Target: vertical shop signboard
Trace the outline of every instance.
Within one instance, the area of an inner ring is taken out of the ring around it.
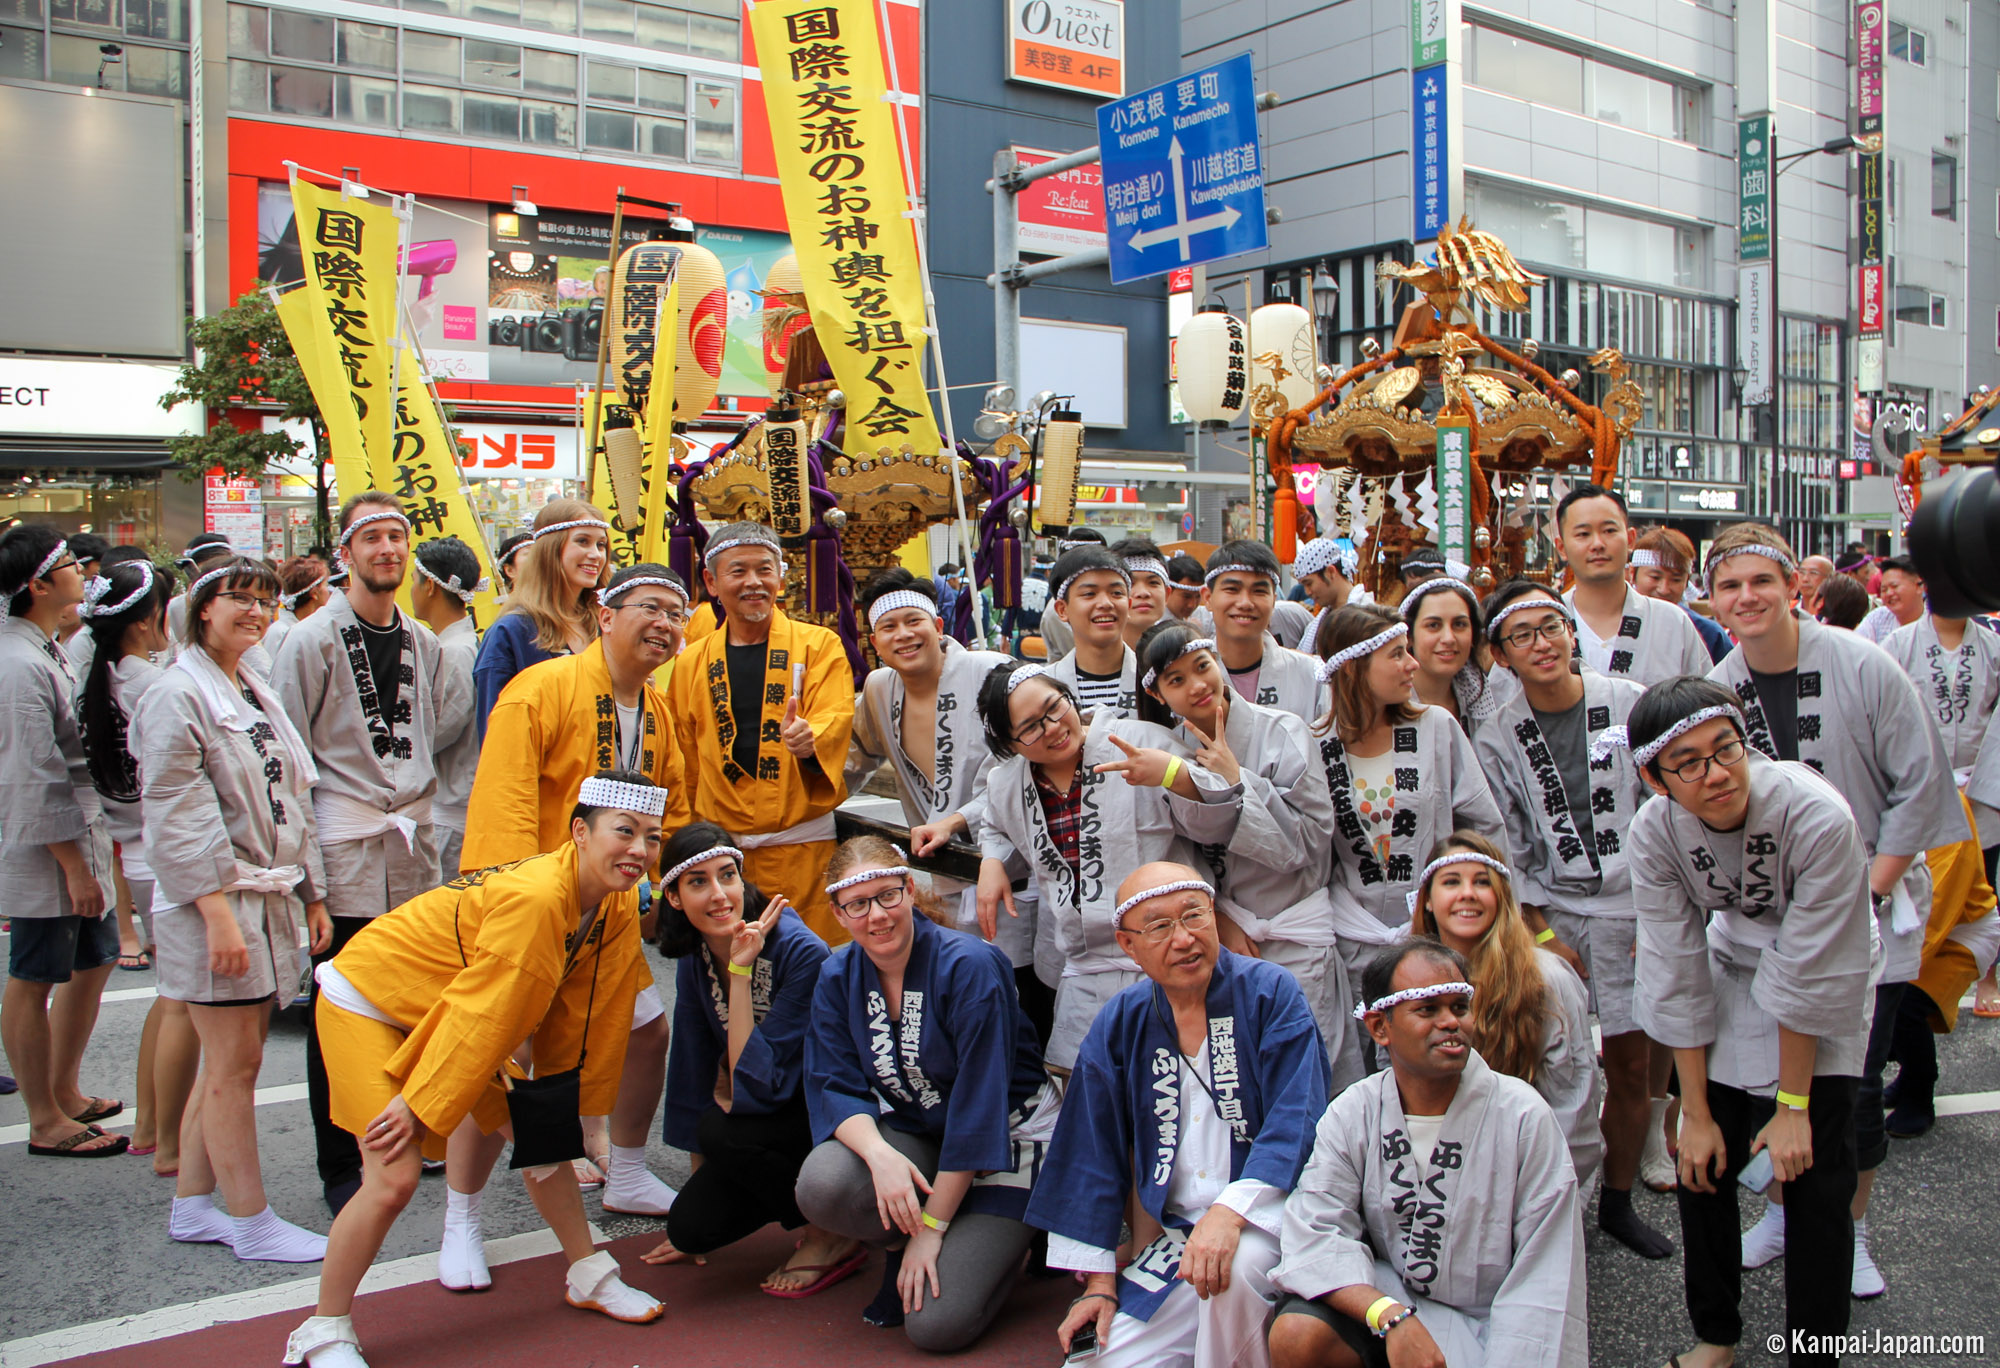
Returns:
[[[1437,436],[1435,478],[1437,495],[1438,549],[1447,561],[1471,562],[1470,513],[1470,495],[1472,475],[1471,426],[1467,418],[1441,416],[1436,423]]]
[[[1881,394],[1886,384],[1885,350],[1887,329],[1883,151],[1886,98],[1884,63],[1887,17],[1885,0],[1859,0],[1855,8],[1857,48],[1857,134],[1861,149],[1859,161],[1857,300],[1857,380],[1863,394]]]
[[[1775,231],[1769,115],[1757,115],[1739,120],[1739,202],[1738,225],[1739,300],[1737,316],[1737,360],[1747,374],[1740,402],[1748,406],[1772,402],[1775,380],[1773,357],[1776,318],[1773,303],[1775,279],[1774,241]]]

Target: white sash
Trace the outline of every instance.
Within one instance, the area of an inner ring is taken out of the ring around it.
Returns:
[[[395,809],[384,810],[349,796],[316,789],[313,801],[320,843],[325,846],[370,839],[394,831],[401,835],[409,851],[414,852],[414,839],[418,828],[432,823],[431,798],[427,795]]]
[[[735,838],[738,845],[746,850],[772,846],[809,843],[819,841],[831,841],[838,838],[834,815],[830,812],[821,816],[772,833],[736,833]]]

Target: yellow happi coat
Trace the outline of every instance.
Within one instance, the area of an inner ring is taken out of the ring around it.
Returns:
[[[1935,1008],[1929,1015],[1934,1032],[1944,1034],[1954,1030],[1961,998],[1981,974],[1971,949],[1952,934],[1959,926],[1995,913],[1996,892],[1986,878],[1982,850],[1974,838],[1950,846],[1934,848],[1925,853],[1933,881],[1933,895],[1920,974],[1911,983],[1927,995]],[[1960,799],[1971,822],[1971,807],[1961,792]]]
[[[468,808],[460,870],[469,872],[555,850],[570,843],[571,816],[582,781],[602,770],[620,767],[615,698],[600,639],[577,654],[539,662],[518,674],[505,687],[489,716]],[[690,821],[678,738],[670,719],[667,694],[650,679],[642,690],[644,731],[638,768],[669,793],[662,830],[669,835]]]
[[[776,834],[830,814],[847,797],[843,773],[854,717],[854,677],[839,636],[823,627],[795,621],[774,608],[767,655],[756,773],[745,773],[730,756],[735,732],[725,649],[729,631],[717,630],[688,645],[676,659],[668,696],[685,770],[688,805],[694,819],[714,822],[739,838]],[[832,946],[850,939],[833,916],[821,882],[823,871],[837,843],[829,839],[746,847],[745,873],[766,895],[784,894],[811,928]],[[816,768],[804,765],[784,747],[780,734],[796,663],[805,666],[799,713],[814,727]]]
[[[340,972],[367,1001],[398,1022],[413,1023],[401,1048],[382,1067],[401,1084],[401,1096],[434,1137],[445,1137],[470,1113],[489,1134],[508,1119],[500,1071],[523,1076],[510,1058],[531,1037],[537,1075],[575,1068],[584,1052],[586,1015],[590,1024],[581,1080],[580,1115],[608,1115],[613,1108],[628,1042],[634,999],[644,981],[636,889],[607,896],[585,946],[572,946],[581,918],[576,845],[567,842],[553,853],[452,881],[374,920],[343,949],[335,961]],[[344,1066],[339,1050],[328,1048],[326,1066],[336,1078]]]

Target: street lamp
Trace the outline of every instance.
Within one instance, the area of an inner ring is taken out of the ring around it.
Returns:
[[[118,43],[106,42],[99,45],[101,59],[96,81],[97,88],[106,88],[105,76],[109,66],[122,63],[123,49]]]
[[[1341,291],[1338,281],[1329,268],[1327,261],[1323,257],[1313,270],[1310,286],[1314,315],[1322,334],[1321,353],[1331,363],[1337,309]]]

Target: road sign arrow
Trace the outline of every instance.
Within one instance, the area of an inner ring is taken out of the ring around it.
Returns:
[[[1183,262],[1189,258],[1189,238],[1204,232],[1232,227],[1243,215],[1232,205],[1226,205],[1222,211],[1193,221],[1167,225],[1133,234],[1129,241],[1133,249],[1143,251],[1162,242],[1179,240]]]

